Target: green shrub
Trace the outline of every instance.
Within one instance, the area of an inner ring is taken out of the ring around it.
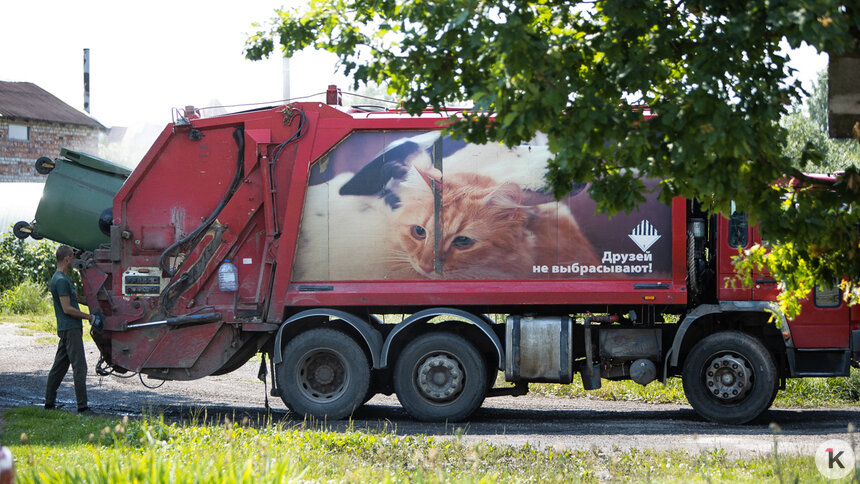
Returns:
[[[56,268],[55,252],[57,247],[56,243],[44,240],[33,243],[28,243],[15,237],[10,231],[0,236],[0,293],[4,292],[17,286],[25,281],[29,280],[46,288]]]
[[[27,280],[32,281],[42,287],[47,288],[56,269],[55,253],[59,244],[48,240],[32,241],[28,242],[16,238],[10,229],[7,233],[0,235],[0,294],[17,286]],[[80,274],[75,270],[71,270],[69,276],[80,293],[82,288]]]
[[[52,309],[52,303],[49,296],[46,295],[46,286],[26,280],[13,288],[5,291],[0,296],[0,313],[7,314],[42,314],[49,313]]]

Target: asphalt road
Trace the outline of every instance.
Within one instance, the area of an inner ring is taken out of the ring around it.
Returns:
[[[485,441],[495,444],[524,445],[572,449],[626,450],[631,448],[660,450],[675,449],[697,452],[722,448],[731,456],[744,457],[770,453],[775,442],[769,423],[776,422],[782,430],[778,438],[780,452],[811,454],[820,443],[832,438],[848,440],[847,427],[850,422],[860,429],[860,408],[818,409],[771,409],[759,421],[743,426],[726,426],[703,421],[688,406],[545,397],[527,395],[522,397],[490,397],[468,422],[453,424],[429,424],[411,420],[393,396],[377,396],[356,412],[352,422],[313,422],[309,424],[335,430],[347,428],[392,431],[402,435],[419,434],[447,437],[462,432],[464,441]],[[256,377],[259,363],[250,363],[230,374],[187,382],[167,382],[157,390],[144,387],[138,377],[127,379],[97,376],[93,370],[99,354],[93,344],[86,344],[89,373],[87,381],[90,405],[97,414],[137,416],[146,411],[163,414],[168,418],[182,418],[205,413],[210,419],[228,416],[235,421],[248,417],[253,422],[266,422],[265,387]],[[38,342],[35,336],[27,336],[13,323],[0,323],[0,408],[43,405],[45,384],[56,346]],[[279,398],[268,397],[273,418],[289,425],[308,425],[288,411]],[[64,410],[75,411],[74,394],[70,371],[60,389],[58,399]],[[144,378],[149,385],[158,383]]]

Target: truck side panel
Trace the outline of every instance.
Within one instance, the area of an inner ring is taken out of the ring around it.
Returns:
[[[586,185],[573,186],[572,194],[558,202],[545,188],[544,171],[549,154],[545,144],[509,148],[499,145],[471,146],[440,135],[437,130],[357,130],[308,167],[302,212],[286,305],[293,306],[451,305],[502,304],[686,304],[684,202],[679,200],[668,208],[650,195],[639,211],[610,218],[595,214],[596,204],[588,197]],[[294,176],[290,205],[297,203]]]

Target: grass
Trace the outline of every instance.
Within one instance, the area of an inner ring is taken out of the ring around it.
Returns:
[[[29,335],[33,335],[41,333],[56,333],[56,319],[52,312],[42,314],[2,314],[0,317],[4,322],[16,323],[21,329],[25,330],[25,334]]]
[[[26,280],[12,288],[5,291],[0,294],[0,312],[10,314],[16,314],[20,313],[31,314],[40,314],[49,312],[52,308],[51,298],[46,293],[45,289],[42,285]]]
[[[530,384],[529,392],[549,396],[576,398],[590,398],[610,400],[637,401],[649,403],[666,403],[687,404],[680,378],[670,378],[665,385],[655,381],[644,387],[631,381],[613,381],[603,380],[600,389],[588,391],[583,389],[579,375],[576,375],[571,385],[553,384]],[[782,408],[804,408],[854,406],[860,405],[860,369],[851,368],[850,377],[826,378],[804,378],[787,380],[785,389],[780,391],[773,405]]]
[[[199,419],[183,423],[166,423],[162,417],[146,416],[138,419],[79,416],[73,413],[31,407],[11,409],[4,414],[0,441],[10,447],[17,460],[17,483],[53,482],[179,482],[265,483],[270,482],[591,482],[618,481],[705,482],[824,482],[811,457],[792,455],[760,456],[748,459],[731,459],[722,449],[696,454],[680,451],[619,450],[615,448],[574,451],[550,448],[540,449],[527,445],[517,447],[482,443],[467,444],[461,441],[462,429],[443,440],[423,435],[402,436],[394,432],[354,430],[335,433],[306,422],[297,424]]]
[[[602,380],[601,388],[594,390],[584,390],[580,376],[576,374],[574,378],[574,382],[568,385],[543,383],[534,383],[529,385],[530,392],[542,395],[571,398],[589,398],[609,400],[637,401],[651,403],[678,403],[683,404],[687,403],[680,380],[676,378],[668,379],[666,386],[656,381],[644,386],[640,385],[631,381],[616,381]]]
[[[40,344],[55,344],[59,341],[56,328],[56,319],[52,311],[51,313],[33,314],[0,314],[0,323],[12,323],[18,326],[22,334],[36,337],[36,342]],[[93,342],[89,332],[89,328],[88,323],[84,322],[83,342]],[[88,307],[81,305],[81,310],[88,313]]]

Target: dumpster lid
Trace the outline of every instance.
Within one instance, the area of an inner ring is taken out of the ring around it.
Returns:
[[[106,160],[84,153],[61,148],[60,156],[68,160],[89,168],[108,173],[120,175],[127,178],[131,173],[130,169],[118,165]]]

